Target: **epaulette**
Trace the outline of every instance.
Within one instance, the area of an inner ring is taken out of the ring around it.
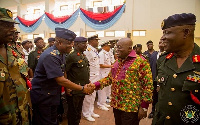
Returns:
[[[52,50],[54,51],[50,52],[50,54],[55,56],[60,54],[61,53],[57,50]]]
[[[91,48],[87,48],[88,51],[91,51]]]
[[[200,62],[200,55],[194,55],[192,58],[193,62]]]

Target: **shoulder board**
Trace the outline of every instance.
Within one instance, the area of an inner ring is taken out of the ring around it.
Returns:
[[[91,48],[87,48],[88,51],[91,51]]]
[[[54,55],[59,55],[61,53],[57,50],[54,50],[50,52],[50,54],[56,56]]]
[[[193,55],[192,59],[194,63],[195,62],[200,62],[200,55]]]

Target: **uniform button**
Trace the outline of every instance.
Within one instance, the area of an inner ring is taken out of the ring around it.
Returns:
[[[47,94],[50,95],[50,93]]]
[[[195,90],[196,93],[198,93],[198,90]]]
[[[158,82],[160,82],[160,79],[158,79]]]
[[[168,105],[172,105],[172,102],[168,102]]]
[[[175,74],[172,76],[175,78],[178,76]]]
[[[171,91],[175,91],[175,88],[171,88]]]
[[[166,119],[170,119],[170,116],[166,116]]]

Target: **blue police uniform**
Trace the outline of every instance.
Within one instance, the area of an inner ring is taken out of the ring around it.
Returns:
[[[60,77],[64,76],[65,64],[65,55],[60,53],[56,46],[52,46],[42,53],[38,61],[38,63],[35,70],[34,77],[32,81],[31,99],[33,106],[33,124],[36,125],[43,125],[48,124],[53,125],[57,125],[57,108],[60,103],[61,86],[58,84],[54,78]],[[61,28],[57,28],[56,31],[56,36],[60,38],[68,39],[72,39],[72,40],[76,37],[72,36],[75,34],[73,32],[66,29]]]

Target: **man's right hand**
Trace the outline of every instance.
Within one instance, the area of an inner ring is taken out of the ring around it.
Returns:
[[[92,83],[88,84],[87,84],[84,86],[83,93],[88,94],[92,94],[93,93],[95,89],[91,84]]]

